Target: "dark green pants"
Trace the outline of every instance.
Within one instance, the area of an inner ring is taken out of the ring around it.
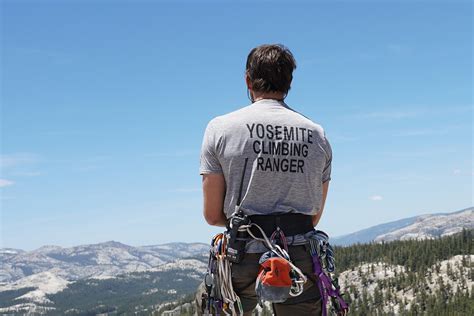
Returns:
[[[305,245],[300,246],[290,246],[289,251],[290,257],[293,263],[309,278],[305,285],[303,293],[297,297],[289,299],[283,303],[273,304],[273,311],[276,316],[284,315],[298,316],[321,315],[322,311],[321,306],[320,294],[313,271],[312,263],[312,259],[308,249]],[[241,263],[232,265],[232,278],[234,290],[240,298],[244,311],[244,316],[250,316],[257,304],[257,297],[255,291],[255,283],[260,267],[258,262],[260,258],[261,254],[246,254]],[[198,289],[197,298],[197,303],[200,304],[200,298],[204,287],[202,283]],[[198,314],[201,309],[198,305]]]

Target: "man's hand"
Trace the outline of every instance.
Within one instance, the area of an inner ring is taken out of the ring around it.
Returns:
[[[323,183],[322,201],[320,209],[318,213],[312,217],[313,226],[317,226],[321,218],[325,204],[326,199],[328,191],[329,185],[329,181],[327,181]]]
[[[223,211],[224,202],[226,189],[225,179],[223,174],[205,174],[202,179],[203,187],[204,207],[203,211],[204,217],[208,224],[215,226],[226,226],[227,219]]]

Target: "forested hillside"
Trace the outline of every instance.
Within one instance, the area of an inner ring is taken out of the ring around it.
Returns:
[[[344,271],[339,274],[341,284],[346,290],[348,299],[351,303],[351,315],[457,315],[474,315],[473,284],[473,231],[464,230],[462,233],[442,238],[419,241],[414,240],[375,244],[365,244],[336,248],[337,264],[337,271]]]
[[[473,280],[473,230],[466,230],[456,235],[434,239],[399,241],[384,243],[359,244],[347,247],[335,247],[338,275],[340,284],[345,291],[345,297],[350,304],[350,315],[434,315],[438,316],[449,315],[474,315]],[[186,305],[175,307],[173,315],[190,313],[190,305]],[[272,315],[268,307],[258,315]]]

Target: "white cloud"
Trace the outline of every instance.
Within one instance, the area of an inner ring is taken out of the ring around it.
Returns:
[[[452,174],[456,176],[474,176],[474,171],[470,171],[459,169],[454,169]]]
[[[33,163],[37,161],[38,160],[38,156],[34,154],[30,153],[16,153],[14,154],[4,155],[0,155],[0,168],[3,169],[14,167],[20,165]]]
[[[12,181],[4,179],[0,179],[0,188],[1,188],[13,185],[15,183]]]
[[[407,130],[400,131],[392,135],[397,137],[400,136],[402,137],[407,136],[409,137],[412,136],[428,136],[445,135],[449,134],[453,132],[457,132],[469,129],[472,127],[470,126],[460,126],[458,125],[454,126],[447,126],[440,128],[427,128],[423,129]]]
[[[384,156],[387,156],[391,158],[401,158],[405,159],[405,158],[409,159],[418,158],[427,158],[432,157],[439,154],[439,150],[437,150],[433,148],[426,148],[424,149],[417,150],[397,151],[387,151],[380,153]],[[457,150],[454,148],[447,147],[442,149],[444,154],[457,153]]]
[[[416,130],[406,130],[395,133],[393,136],[400,137],[421,136],[443,135],[447,135],[448,131],[447,129],[420,129]]]
[[[359,119],[367,119],[371,120],[376,119],[391,120],[395,120],[411,118],[424,118],[427,116],[444,116],[448,114],[454,115],[455,114],[462,114],[473,111],[473,105],[462,105],[440,106],[435,108],[432,106],[419,105],[409,106],[405,105],[397,106],[397,105],[390,108],[382,108],[378,110],[370,112],[362,112],[349,115],[350,118]]]
[[[383,200],[383,197],[380,195],[373,195],[369,197],[370,200],[375,201],[379,201]]]
[[[37,171],[22,171],[18,172],[14,172],[13,175],[17,176],[30,177],[34,177],[38,176],[43,175],[43,172]]]
[[[412,118],[418,116],[418,113],[415,111],[396,111],[388,110],[386,111],[377,111],[365,113],[360,113],[355,115],[356,118],[367,119],[397,119]]]

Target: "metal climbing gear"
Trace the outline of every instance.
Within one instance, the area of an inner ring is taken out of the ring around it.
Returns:
[[[205,277],[204,284],[206,288],[206,293],[203,293],[201,298],[202,302],[202,313],[205,315],[220,315],[221,313],[225,315],[242,315],[243,311],[240,299],[233,289],[231,274],[231,264],[229,260],[227,260],[226,251],[228,241],[228,237],[224,233],[220,233],[215,235],[211,242],[211,246],[209,258],[208,269]]]
[[[322,315],[327,316],[327,308],[329,297],[331,298],[332,311],[337,315],[347,315],[349,308],[348,304],[343,300],[337,278],[331,280],[330,273],[335,270],[335,263],[333,250],[328,241],[328,235],[322,231],[317,230],[309,239],[313,264],[313,269],[314,273],[317,278],[318,286],[320,291],[322,302]]]

